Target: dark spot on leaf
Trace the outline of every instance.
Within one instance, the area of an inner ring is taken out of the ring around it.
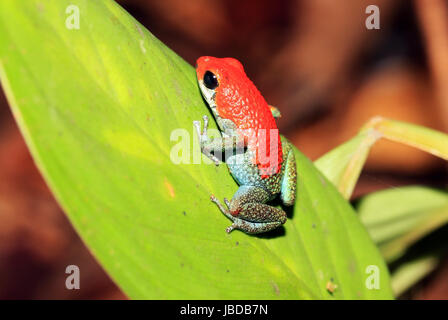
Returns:
[[[320,176],[320,180],[323,186],[326,186],[327,184],[324,178],[325,177]]]
[[[275,282],[271,282],[273,289],[274,289],[274,293],[278,296],[280,293],[279,287],[278,286]]]
[[[184,211],[182,212],[185,217],[186,215],[186,211]]]
[[[230,272],[228,268],[226,271],[228,274]]]
[[[348,267],[349,272],[353,274],[354,273],[356,272],[356,263],[353,259],[349,264]]]
[[[142,30],[138,24],[135,24],[137,30],[142,37],[144,37],[144,34]]]
[[[109,18],[111,19],[111,20],[114,25],[120,24],[119,23],[119,21],[117,17],[115,16],[113,16]]]
[[[37,6],[39,12],[42,13],[43,13],[45,8],[43,4],[44,3],[38,3]]]
[[[238,240],[237,242],[236,240],[236,246],[240,245],[239,244]]]
[[[316,224],[314,222],[312,225],[313,230],[314,229],[316,228]]]

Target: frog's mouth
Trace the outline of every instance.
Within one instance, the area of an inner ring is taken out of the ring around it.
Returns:
[[[216,96],[216,91],[208,88],[205,86],[203,80],[198,80],[199,87],[202,94],[205,99],[210,106],[214,104],[216,108],[215,100]]]
[[[202,96],[203,96],[211,110],[214,116],[216,121],[219,123],[218,119],[221,119],[220,115],[219,115],[215,101],[216,97],[216,91],[208,88],[204,85],[203,80],[198,80],[198,82]]]

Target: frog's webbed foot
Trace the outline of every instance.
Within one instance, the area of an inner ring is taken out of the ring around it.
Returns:
[[[221,202],[213,195],[211,195],[210,198],[210,200],[216,204],[222,213],[228,217],[229,219],[233,221],[234,218],[230,212],[230,203],[225,197],[224,200],[225,205],[226,203],[227,208],[223,206]]]
[[[204,126],[202,132],[201,129],[201,125],[200,121],[193,121],[193,124],[196,129],[197,134],[199,138],[200,148],[201,146],[201,152],[215,163],[215,165],[219,165],[220,161],[217,157],[212,154],[212,150],[210,142],[211,142],[209,136],[208,138],[207,132],[209,120],[207,115],[204,115],[203,118]]]
[[[213,202],[217,205],[221,212],[233,222],[232,225],[226,228],[226,233],[229,233],[235,229],[237,229],[239,224],[241,224],[241,221],[240,223],[236,220],[241,220],[236,218],[230,213],[230,203],[228,199],[224,198],[224,203],[226,204],[227,208],[223,206],[219,200],[213,195],[212,194],[210,198],[212,202]]]
[[[235,229],[239,228],[238,227],[241,223],[240,219],[234,217],[230,212],[230,203],[225,197],[224,199],[225,205],[226,203],[227,208],[223,206],[221,202],[213,195],[210,196],[211,201],[215,203],[223,214],[233,222],[232,225],[226,228],[226,233],[229,233]]]

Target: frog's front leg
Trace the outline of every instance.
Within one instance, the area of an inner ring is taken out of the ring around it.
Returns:
[[[271,105],[269,105],[271,112],[274,118],[281,118],[281,114],[279,110],[275,107]]]
[[[215,153],[220,151],[221,155],[230,152],[233,154],[234,150],[239,150],[244,151],[244,137],[240,137],[235,135],[230,136],[227,134],[226,136],[214,138],[212,141],[207,135],[208,123],[208,118],[205,114],[203,117],[204,125],[203,131],[201,133],[201,125],[199,121],[194,121],[193,124],[195,126],[199,139],[201,148],[201,152],[213,161],[217,166],[224,157],[218,158]]]
[[[208,147],[210,144],[210,140],[207,134],[208,124],[208,118],[205,114],[203,117],[204,126],[202,132],[201,129],[201,125],[200,121],[193,121],[193,124],[196,129],[201,149],[201,152],[205,155],[215,163],[215,165],[219,165],[220,160],[210,152],[213,150]]]
[[[272,230],[285,223],[287,219],[286,214],[283,210],[265,204],[266,201],[270,200],[272,196],[265,190],[261,188],[252,186],[240,186],[230,202],[225,199],[224,200],[227,206],[227,208],[222,205],[213,195],[211,199],[219,208],[233,223],[226,230],[228,233],[235,229],[241,230],[249,234],[256,234]]]

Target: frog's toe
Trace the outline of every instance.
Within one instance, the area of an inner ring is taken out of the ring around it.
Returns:
[[[224,202],[230,211],[230,201],[226,198],[222,199],[224,200]]]
[[[195,120],[194,122],[193,120],[193,124],[200,139],[201,135],[201,126],[200,121]]]
[[[205,115],[203,116],[204,128],[204,133],[205,133],[207,128],[208,128],[209,119],[207,115]]]
[[[218,199],[213,195],[211,195],[210,198],[211,201],[216,204],[222,213],[231,220],[234,221],[235,221],[234,217],[231,214],[228,208],[224,207]],[[226,204],[227,206],[227,203]]]
[[[232,225],[226,228],[226,233],[229,233],[233,231],[236,227],[235,223],[234,225],[233,223]]]

